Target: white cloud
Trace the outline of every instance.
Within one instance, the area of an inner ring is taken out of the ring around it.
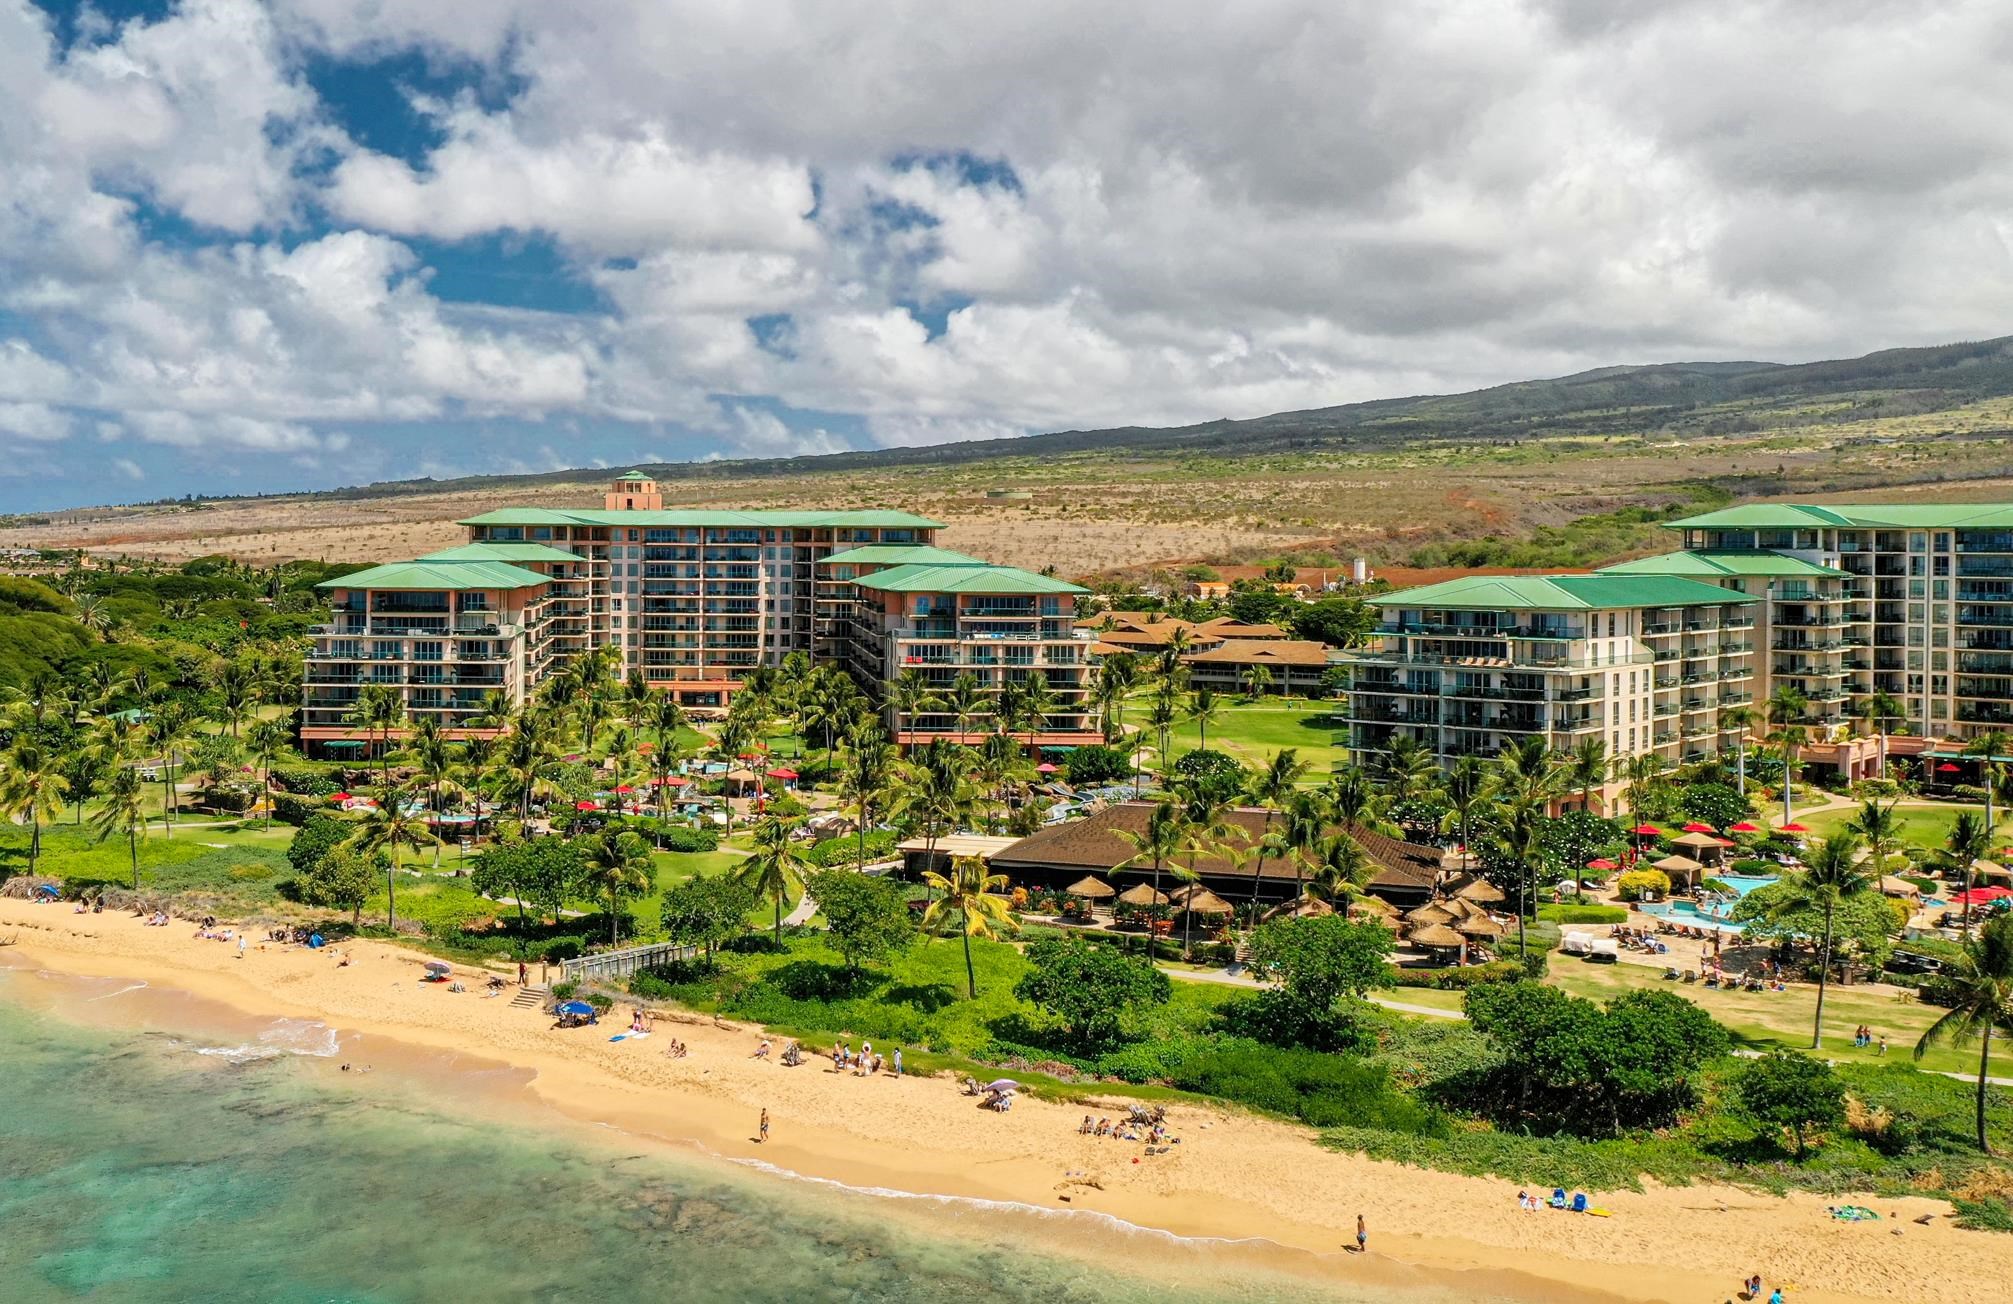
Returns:
[[[33,403],[0,403],[0,433],[36,442],[57,442],[69,438],[75,428],[71,416],[43,404]]]
[[[136,481],[143,481],[146,477],[144,470],[136,462],[129,458],[115,458],[110,464],[116,472],[128,479]]]
[[[778,406],[843,414],[881,443],[1000,437],[1044,429],[1183,422],[1481,384],[1618,362],[1705,358],[1799,359],[2003,332],[2013,278],[2013,86],[1994,61],[2013,41],[2013,9],[1990,0],[1942,0],[1913,9],[1794,0],[1678,0],[1666,6],[1329,0],[1226,7],[1197,0],[996,6],[794,0],[771,7],[400,0],[185,0],[158,20],[109,25],[66,51],[28,0],[0,0],[0,313],[0,401],[44,430],[111,427],[213,459],[346,453],[341,464],[398,474],[422,462],[379,426],[493,420],[553,430],[549,450],[427,449],[436,464],[470,468],[624,461],[615,449],[698,435],[720,456],[814,451],[845,441]],[[545,235],[600,301],[569,314],[451,302],[435,291],[421,242]],[[439,139],[412,159],[366,149],[303,76],[307,57],[363,61],[413,53],[469,89],[412,103]],[[148,209],[194,228],[194,239],[149,238]]]

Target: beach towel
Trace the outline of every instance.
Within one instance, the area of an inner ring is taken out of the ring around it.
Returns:
[[[625,1032],[611,1036],[608,1040],[612,1042],[621,1042],[627,1040],[640,1040],[652,1035],[646,1032]]]

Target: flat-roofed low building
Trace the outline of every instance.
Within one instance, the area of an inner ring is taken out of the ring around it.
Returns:
[[[1399,737],[1414,739],[1445,764],[1463,755],[1496,756],[1507,745],[1535,735],[1556,751],[1569,751],[1584,738],[1602,738],[1615,759],[1653,752],[1671,763],[1714,755],[1737,735],[1720,723],[1721,710],[1753,701],[1755,599],[1733,589],[1683,576],[1641,575],[1477,576],[1368,598],[1384,615],[1368,646],[1347,654],[1349,747],[1356,760],[1370,764]]]
[[[1267,692],[1314,695],[1325,691],[1328,670],[1342,664],[1344,654],[1317,641],[1281,639],[1228,637],[1213,647],[1181,657],[1189,671],[1190,684],[1228,692],[1242,690],[1262,683]]]

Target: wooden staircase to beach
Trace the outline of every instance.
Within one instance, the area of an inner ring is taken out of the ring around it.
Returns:
[[[520,1009],[542,1009],[547,993],[547,987],[527,985],[519,988],[509,1003],[511,1008]]]

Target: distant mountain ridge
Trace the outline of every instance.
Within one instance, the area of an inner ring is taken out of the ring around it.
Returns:
[[[2013,393],[2013,335],[1981,341],[1877,351],[1858,358],[1795,364],[1733,361],[1610,366],[1558,378],[1515,382],[1464,393],[1384,399],[1242,419],[1223,419],[1175,428],[1129,427],[799,457],[708,462],[643,464],[641,468],[666,481],[812,474],[916,465],[953,465],[1012,458],[1090,453],[1239,456],[1290,451],[1337,451],[1409,441],[1489,442],[1541,436],[1644,433],[1676,425],[1704,437],[1756,428],[1740,408],[1760,412],[1825,398],[1874,397],[1926,412]],[[537,474],[390,482],[320,495],[342,497],[573,482],[599,474],[593,467]]]

